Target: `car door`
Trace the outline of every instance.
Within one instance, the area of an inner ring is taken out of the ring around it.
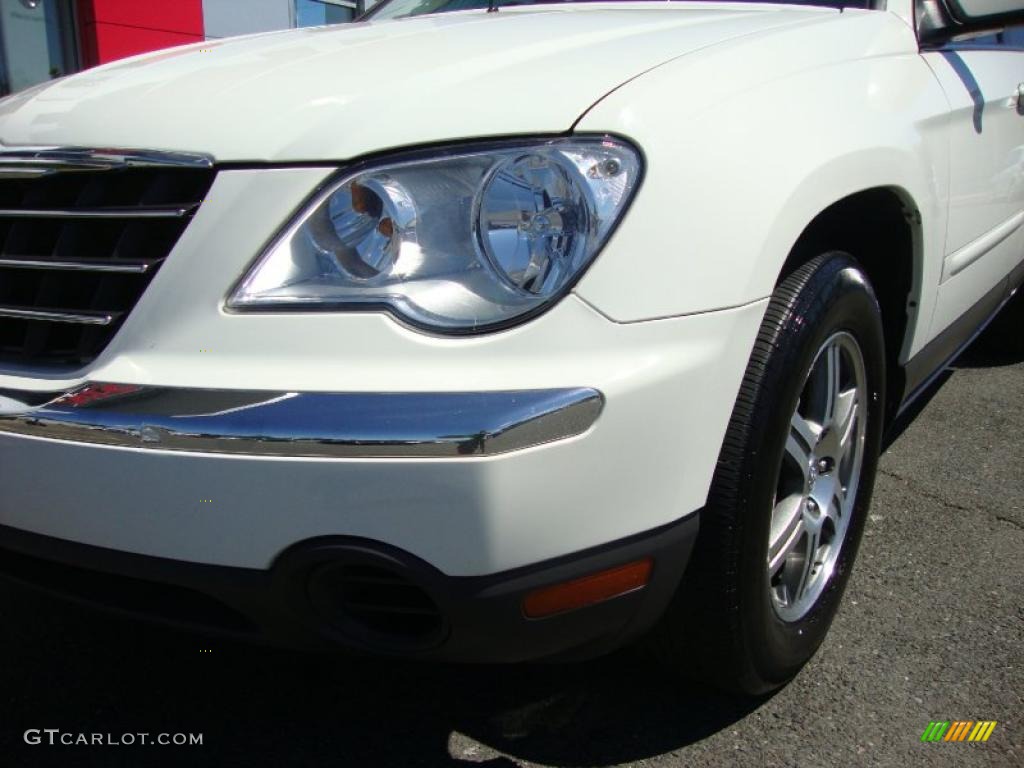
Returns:
[[[1024,258],[1024,164],[1020,163],[1024,146],[1024,26],[1013,26],[1002,30],[953,39],[938,48],[922,52],[948,97],[950,107],[948,127],[950,159],[949,214],[941,285],[931,333],[936,336],[979,302],[996,303],[1002,299],[998,294],[1008,275]]]

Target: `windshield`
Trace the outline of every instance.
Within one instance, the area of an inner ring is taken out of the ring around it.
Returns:
[[[360,18],[363,19],[381,20],[440,13],[481,9],[492,7],[499,8],[503,7],[572,2],[600,2],[609,0],[384,0]],[[765,3],[799,5],[812,5],[841,8],[846,7],[872,8],[871,0],[739,0]],[[627,2],[632,0],[613,0],[617,2]],[[681,3],[689,0],[674,0]]]

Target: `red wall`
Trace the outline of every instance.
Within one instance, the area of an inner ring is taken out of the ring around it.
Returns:
[[[99,0],[78,0],[78,17],[83,66],[92,66],[136,54],[176,45],[204,41],[202,0]]]

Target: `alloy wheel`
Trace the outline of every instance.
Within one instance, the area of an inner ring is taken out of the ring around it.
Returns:
[[[809,612],[830,582],[853,512],[865,449],[867,394],[864,358],[856,339],[847,332],[838,332],[827,339],[817,351],[789,427],[772,510],[767,559],[768,582],[773,608],[781,620],[796,622]]]

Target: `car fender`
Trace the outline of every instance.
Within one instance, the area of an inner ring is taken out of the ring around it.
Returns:
[[[948,141],[944,128],[949,102],[918,52],[914,34],[899,17],[884,12],[848,12],[825,24],[787,30],[756,40],[723,45],[662,66],[610,94],[579,120],[577,132],[623,134],[644,151],[647,175],[631,209],[603,253],[578,286],[577,294],[614,321],[628,322],[742,306],[770,295],[791,249],[809,223],[828,206],[858,191],[879,187],[895,189],[907,206],[909,215],[922,220],[915,278],[920,328],[926,328],[941,267],[948,194]]]

